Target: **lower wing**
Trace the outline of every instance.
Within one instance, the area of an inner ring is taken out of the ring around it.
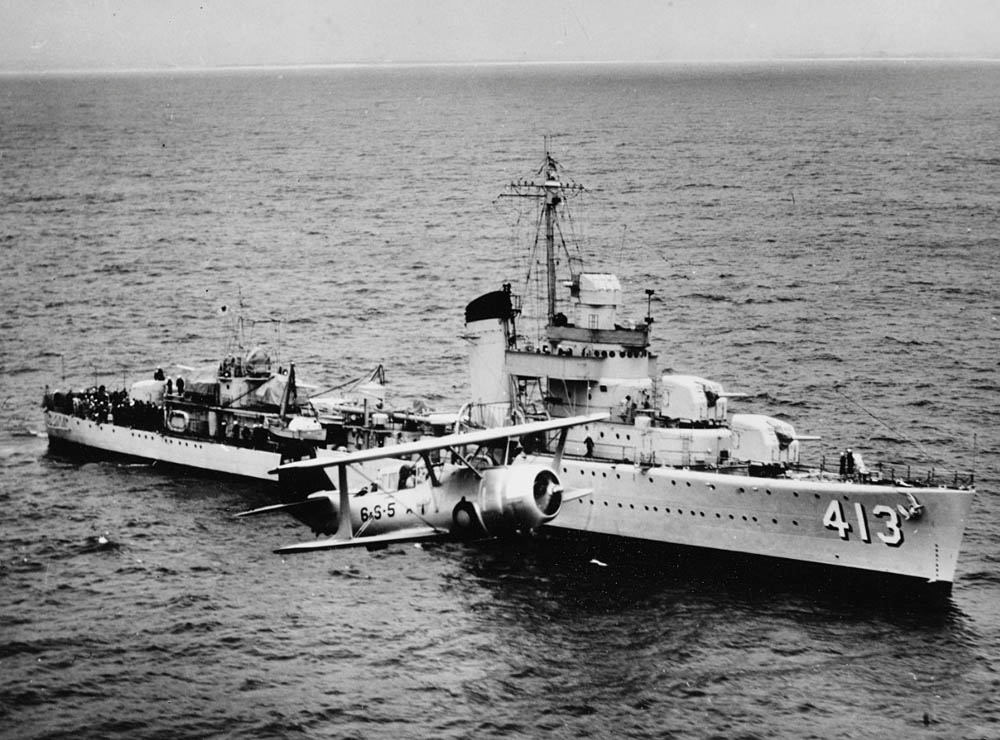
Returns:
[[[279,548],[274,552],[281,554],[307,552],[320,550],[359,547],[377,548],[396,543],[441,540],[450,536],[448,531],[428,526],[424,527],[403,529],[379,535],[353,537],[349,538],[335,537],[290,545]]]

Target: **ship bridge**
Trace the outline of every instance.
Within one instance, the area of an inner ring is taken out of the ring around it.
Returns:
[[[635,325],[630,322],[623,324],[618,323],[618,313],[622,303],[622,291],[620,281],[616,275],[608,273],[584,273],[576,274],[572,281],[566,284],[570,290],[572,321],[563,313],[555,314],[546,329],[546,338],[552,350],[558,353],[596,356],[605,358],[620,355],[628,357],[641,356],[649,345],[649,322]]]

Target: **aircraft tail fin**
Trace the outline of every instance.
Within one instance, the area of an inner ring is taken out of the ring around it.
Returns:
[[[303,499],[318,491],[328,491],[335,487],[324,469],[318,468],[283,469],[279,467],[278,472],[279,485],[282,493],[282,498],[288,501],[295,501]]]

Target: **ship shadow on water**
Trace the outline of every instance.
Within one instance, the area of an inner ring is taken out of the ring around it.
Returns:
[[[585,611],[613,611],[647,601],[653,593],[676,601],[709,599],[721,608],[728,606],[759,609],[804,608],[840,619],[882,617],[934,629],[965,617],[952,601],[948,587],[889,578],[884,575],[750,555],[558,530],[525,538],[479,542],[472,547],[464,565],[481,580],[495,583],[499,591],[543,579],[550,598],[562,599]]]
[[[43,464],[70,470],[79,469],[89,465],[97,465],[116,470],[124,474],[149,477],[149,485],[153,488],[173,488],[193,494],[203,489],[206,495],[215,495],[222,489],[238,497],[245,497],[250,501],[261,501],[272,502],[275,494],[274,484],[216,471],[192,468],[163,461],[154,460],[92,448],[56,440],[50,440],[48,449],[42,458]]]

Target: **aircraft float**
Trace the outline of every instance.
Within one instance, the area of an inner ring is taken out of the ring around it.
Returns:
[[[558,473],[568,432],[574,426],[606,420],[608,414],[602,413],[539,421],[428,438],[407,443],[357,451],[335,458],[316,458],[284,463],[275,469],[285,497],[294,500],[237,514],[239,518],[283,511],[309,526],[315,534],[333,536],[277,548],[279,554],[362,546],[377,550],[394,543],[436,540],[476,540],[529,532],[555,519],[563,503],[591,494],[591,489],[563,487]],[[383,459],[400,460],[399,486],[394,490],[348,491],[348,466]],[[519,451],[543,434],[560,432],[554,455],[546,463],[530,462]],[[407,461],[422,459],[425,473],[419,474]],[[489,447],[503,448],[501,464],[496,463]],[[337,483],[333,490],[327,468],[337,467]],[[446,449],[450,454],[450,460],[439,463],[434,457]]]

